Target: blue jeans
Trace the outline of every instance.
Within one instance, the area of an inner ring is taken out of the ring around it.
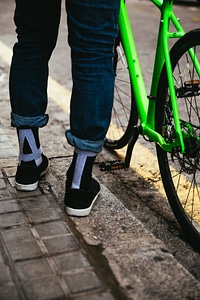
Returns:
[[[101,151],[109,124],[113,102],[114,84],[113,55],[113,49],[114,41],[118,33],[118,26],[119,0],[66,0],[66,5],[68,28],[68,41],[71,48],[72,70],[72,76],[73,84],[71,100],[70,125],[70,130],[66,131],[66,136],[69,143],[73,146],[83,150],[93,151],[97,153]],[[61,8],[61,0],[16,0],[16,7],[14,19],[18,36],[18,41],[14,46],[10,74],[11,125],[15,127],[42,127],[46,125],[48,121],[48,116],[46,112],[48,101],[47,95],[48,63],[57,40]]]

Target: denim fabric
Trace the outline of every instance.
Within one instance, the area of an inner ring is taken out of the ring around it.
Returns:
[[[56,43],[60,18],[61,4],[61,0],[16,0],[16,7],[14,19],[16,26],[16,30],[18,37],[18,41],[14,46],[13,51],[13,55],[10,72],[10,96],[12,112],[11,115],[11,125],[18,127],[30,127],[37,126],[41,127],[46,125],[48,119],[45,113],[47,105],[47,91],[48,69],[48,62]]]
[[[77,148],[96,152],[100,152],[102,148],[107,129],[109,125],[113,100],[114,86],[113,57],[113,50],[114,40],[118,33],[118,26],[117,26],[119,7],[119,0],[66,0],[66,5],[68,28],[69,34],[68,39],[71,50],[73,84],[71,102],[70,125],[70,130],[65,132],[69,143]],[[11,113],[11,125],[17,127],[41,127],[46,125],[49,117],[45,114],[48,100],[47,95],[48,62],[56,44],[60,19],[61,4],[61,0],[16,0],[15,21],[18,37],[18,42],[14,45],[13,52],[13,56],[10,73],[10,96],[12,112]]]

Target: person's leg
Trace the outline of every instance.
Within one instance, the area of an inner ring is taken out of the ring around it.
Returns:
[[[73,85],[71,101],[70,126],[70,130],[66,132],[66,136],[69,142],[75,149],[72,163],[67,173],[67,177],[65,201],[67,213],[71,215],[83,216],[89,213],[100,189],[99,185],[92,177],[92,167],[97,153],[101,152],[103,146],[106,133],[109,125],[113,101],[114,87],[113,51],[114,41],[118,34],[118,22],[119,0],[87,0],[85,1],[79,0],[66,1],[68,20],[69,40],[69,44],[71,48],[72,64],[72,73]]]
[[[10,72],[10,99],[12,112],[11,113],[11,125],[17,128],[17,132],[18,136],[20,153],[19,154],[19,164],[16,176],[16,187],[21,190],[32,190],[37,188],[39,176],[44,173],[48,165],[48,159],[43,155],[40,145],[38,128],[46,125],[48,121],[48,115],[45,113],[47,105],[48,62],[56,43],[60,19],[61,0],[16,0],[16,6],[14,18],[18,40],[13,49],[13,54]]]

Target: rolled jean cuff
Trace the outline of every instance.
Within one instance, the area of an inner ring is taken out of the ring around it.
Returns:
[[[75,136],[69,130],[65,132],[65,133],[67,140],[70,145],[79,149],[87,151],[91,151],[98,154],[99,153],[102,151],[105,140],[105,139],[97,141],[85,140],[79,138]]]
[[[16,114],[12,112],[11,113],[11,126],[14,127],[45,127],[48,122],[49,118],[48,114],[32,117],[24,117]]]

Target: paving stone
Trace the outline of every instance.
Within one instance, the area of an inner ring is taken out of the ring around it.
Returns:
[[[50,208],[50,203],[46,197],[47,196],[41,196],[39,197],[33,197],[25,198],[20,200],[23,205],[25,208],[32,223],[36,224],[45,222],[49,222],[51,221],[60,219],[60,218],[55,209],[51,207]]]
[[[64,294],[63,290],[62,290],[56,277],[51,277],[53,278],[45,278],[33,281],[29,281],[27,282],[22,285],[26,296],[26,299],[31,300],[50,300],[67,299]]]
[[[15,149],[10,146],[10,143],[4,143],[6,144],[2,147],[0,147],[1,156],[2,158],[4,157],[8,158],[7,157],[11,156],[15,156],[17,153]]]
[[[1,164],[4,169],[5,169],[9,167],[14,167],[16,168],[18,161],[18,159],[16,158],[4,158],[2,159],[1,157]]]
[[[60,218],[56,211],[52,208],[44,208],[46,209],[36,210],[31,210],[27,211],[27,213],[29,216],[32,222],[32,223],[36,224],[44,222],[49,222],[51,221],[60,219]]]
[[[4,170],[7,176],[10,177],[14,177],[16,173],[17,169],[17,167],[12,167],[14,166],[10,167],[4,168]]]
[[[2,141],[4,138],[4,142],[2,144],[1,142],[0,149],[2,150],[6,150],[4,149],[8,150],[6,149],[10,150],[8,149],[12,150],[11,149],[13,150],[9,141],[6,137],[7,136],[2,136]],[[4,157],[4,152],[2,151],[1,152],[1,153]]]
[[[5,214],[1,215],[0,220],[0,227],[5,228],[7,227],[11,227],[19,225],[25,224],[27,221],[25,217],[22,212],[17,212],[13,213]]]
[[[0,253],[0,263],[2,263],[4,261],[3,258],[1,251]]]
[[[0,133],[0,143],[9,142],[8,138],[7,137],[5,134],[1,134],[1,131]],[[2,144],[2,146],[3,146],[3,145]]]
[[[66,226],[62,221],[52,221],[54,222],[45,223],[37,225],[35,227],[38,232],[41,238],[42,237],[47,237],[59,235],[69,233],[69,231]]]
[[[9,191],[5,189],[0,189],[0,202],[2,200],[11,199],[12,197]]]
[[[10,243],[16,243],[29,242],[34,240],[34,236],[33,236],[29,227],[24,227],[22,228],[8,229],[4,231],[1,233],[5,243],[7,244]]]
[[[6,185],[4,179],[0,179],[0,189],[5,188],[6,188]]]
[[[18,204],[16,200],[11,200],[7,201],[0,201],[0,214],[11,212],[21,211],[21,209]]]
[[[10,286],[6,287],[6,286],[2,288],[0,288],[0,299],[3,300],[20,300],[20,299],[14,286]]]
[[[72,274],[64,276],[65,279],[72,293],[74,294],[82,292],[89,291],[97,289],[102,289],[104,286],[102,282],[99,278],[94,271],[90,270],[84,270],[84,273],[79,272],[75,274]]]
[[[96,294],[88,295],[87,293],[87,295],[76,298],[78,300],[115,300],[115,299],[112,295],[111,293],[99,293],[101,294]]]
[[[72,235],[63,235],[63,236],[52,238],[47,239],[43,239],[43,241],[49,253],[53,255],[53,254],[62,253],[68,251],[76,250],[80,248],[79,247]]]
[[[32,197],[37,197],[41,195],[41,192],[39,188],[35,189],[37,190],[27,192],[21,191],[19,191],[15,189],[15,193],[16,193],[18,199],[22,200],[23,198]],[[15,178],[11,177],[8,178],[8,179],[12,187],[15,187]]]
[[[9,270],[9,269],[2,261],[0,264],[0,288],[1,288],[7,284],[7,285],[11,282],[12,282],[11,276]]]
[[[0,148],[3,149],[10,148],[11,145],[9,140],[6,134],[0,134]]]
[[[65,272],[73,270],[77,270],[83,268],[89,267],[90,265],[85,255],[80,251],[75,251],[75,252],[63,254],[64,255],[60,255],[53,257],[53,258],[60,272]]]
[[[15,177],[8,177],[8,180],[10,184],[14,189],[15,187]],[[22,192],[20,193],[24,194],[26,193]],[[16,191],[17,193],[17,190]]]
[[[16,291],[14,283],[12,280],[10,272],[9,267],[4,263],[2,255],[0,255],[0,299],[3,300],[15,300],[19,299],[17,294]]]
[[[19,260],[23,260],[35,258],[40,257],[42,256],[42,252],[37,243],[38,242],[32,241],[34,242],[19,243],[15,243],[7,244],[7,248],[13,261]]]
[[[49,202],[45,196],[39,196],[41,197],[36,196],[38,197],[28,197],[25,199],[20,200],[21,202],[25,208],[25,209],[30,210],[36,210],[45,209],[49,207],[50,207],[50,203]]]
[[[18,275],[21,281],[29,280],[33,279],[37,279],[39,278],[48,276],[53,275],[50,267],[47,260],[44,258],[39,258],[37,259],[25,261],[17,262],[16,261],[15,265],[17,272]]]

